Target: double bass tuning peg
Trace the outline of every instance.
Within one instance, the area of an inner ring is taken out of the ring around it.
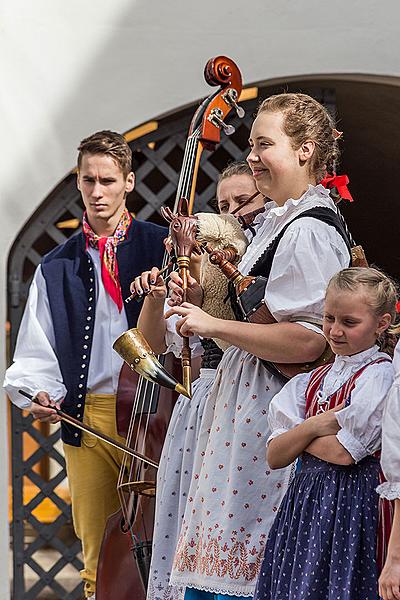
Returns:
[[[243,118],[245,114],[245,113],[244,109],[237,104],[238,96],[237,91],[233,88],[229,88],[225,93],[223,96],[224,101],[233,108],[236,112],[239,118]]]
[[[226,124],[223,120],[223,114],[222,110],[218,108],[213,108],[210,114],[207,119],[217,127],[222,128],[227,136],[231,135],[235,132],[235,128],[231,125]]]

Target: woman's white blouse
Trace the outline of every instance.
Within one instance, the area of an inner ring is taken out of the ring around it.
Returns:
[[[377,491],[382,497],[392,500],[400,498],[400,342],[398,342],[395,350],[393,362],[394,372],[394,380],[393,385],[387,397],[383,416],[382,433],[382,442],[381,465],[387,482],[378,486]]]
[[[380,448],[381,440],[381,424],[386,395],[393,381],[393,367],[390,361],[369,365],[357,379],[351,395],[351,404],[334,414],[341,428],[336,436],[341,445],[348,451],[356,463]],[[306,401],[305,392],[312,373],[298,375],[290,380],[273,399],[270,405],[268,418],[270,427],[272,432],[266,443],[304,421]],[[380,358],[388,358],[388,355],[379,351],[378,346],[374,346],[368,350],[352,356],[336,356],[334,363],[323,381],[322,394],[326,397],[330,396],[337,390],[355,373],[364,365]]]
[[[278,322],[288,320],[296,320],[306,327],[321,333],[318,328],[297,318],[303,316],[321,321],[327,281],[338,271],[349,265],[349,252],[341,235],[332,227],[323,222],[311,217],[303,217],[289,225],[278,245],[265,291],[265,301],[270,311]],[[326,207],[336,212],[336,208],[329,195],[329,191],[320,185],[314,187],[310,185],[304,195],[298,200],[289,199],[283,206],[278,206],[274,203],[268,203],[268,209],[256,217],[254,224],[256,235],[238,266],[239,271],[245,275],[249,273],[260,255],[293,218],[312,208],[319,207]],[[298,277],[301,272],[304,277]]]

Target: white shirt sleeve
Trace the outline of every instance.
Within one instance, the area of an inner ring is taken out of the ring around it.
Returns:
[[[29,408],[31,403],[18,392],[20,388],[34,396],[40,391],[46,391],[52,400],[61,401],[64,397],[66,392],[57,358],[54,350],[55,344],[54,331],[45,282],[40,265],[36,271],[30,287],[28,299],[20,326],[12,365],[6,371],[4,385],[5,390],[12,402],[21,408]]]
[[[400,498],[400,342],[398,342],[395,349],[393,364],[395,372],[395,381],[387,397],[384,410],[382,428],[382,441],[381,464],[383,472],[387,481],[377,488],[378,493],[383,497],[392,500]]]
[[[334,228],[313,218],[305,217],[295,221],[290,225],[280,241],[274,258],[265,293],[265,299],[269,309],[278,322],[302,316],[318,320],[322,319],[325,294],[327,285],[331,277],[337,272],[349,265],[349,252],[342,238]],[[322,333],[317,327],[302,322],[300,317],[299,322],[306,327]]]
[[[304,421],[306,404],[305,392],[310,379],[311,373],[297,375],[287,382],[283,388],[274,396],[269,406],[268,419],[269,426],[271,433],[267,441],[267,444],[273,439],[298,425]]]
[[[400,341],[398,341],[395,348],[394,353],[393,360],[394,378],[394,382],[400,384]]]
[[[381,432],[383,411],[386,397],[393,380],[393,368],[390,362],[369,365],[356,381],[351,397],[351,404],[334,414],[341,428],[336,436],[341,445],[350,453],[356,463],[379,449],[381,444]]]
[[[173,315],[166,320],[166,324],[165,343],[167,347],[165,353],[172,352],[177,358],[181,357],[183,342],[183,338],[177,333],[176,328],[177,321],[182,317],[177,315]],[[189,339],[189,343],[193,358],[203,355],[203,348],[201,344],[199,336],[191,336]],[[167,303],[169,298],[167,298],[164,305],[164,313],[168,311],[170,307]]]

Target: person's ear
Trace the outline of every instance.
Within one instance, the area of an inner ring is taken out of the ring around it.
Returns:
[[[311,140],[307,140],[301,144],[299,151],[299,156],[300,160],[306,162],[304,161],[310,160],[314,153],[315,149],[315,142]]]
[[[391,324],[392,319],[390,314],[389,313],[385,313],[380,318],[379,316],[378,325],[376,332],[378,336],[386,330],[388,329],[388,328]]]
[[[77,174],[77,180],[76,178],[77,188],[80,192],[81,191],[80,182],[80,174],[78,169]]]
[[[134,188],[135,184],[135,176],[133,172],[131,172],[127,175],[125,189],[126,193],[130,193]]]

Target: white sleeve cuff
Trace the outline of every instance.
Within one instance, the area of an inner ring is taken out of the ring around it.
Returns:
[[[324,336],[322,329],[320,328],[316,325],[312,323],[301,321],[292,321],[295,323],[301,325],[306,328],[315,332],[323,336]]]
[[[288,430],[289,429],[280,428],[278,429],[276,429],[271,433],[266,442],[266,446],[268,446],[269,442],[280,435],[287,432]]]
[[[400,482],[384,482],[377,487],[376,490],[380,497],[389,500],[393,500],[400,499]]]
[[[57,402],[61,402],[64,398],[67,392],[65,387],[61,382],[57,385],[50,381],[46,382],[44,381],[40,384],[32,388],[31,383],[22,379],[19,381],[14,381],[17,385],[10,384],[6,379],[3,387],[11,402],[21,409],[28,410],[31,406],[31,401],[27,398],[19,393],[18,389],[21,389],[35,397],[39,391],[45,391],[48,393],[51,400]]]
[[[165,335],[166,351],[163,353],[166,354],[172,352],[176,358],[181,358],[182,351],[183,345],[183,340],[177,333],[175,334],[167,330]],[[191,351],[191,357],[194,358],[201,356],[203,354],[204,350],[201,344],[200,338],[197,336],[191,336],[189,339],[189,344]]]
[[[34,398],[40,391],[47,391],[51,400],[58,403],[62,403],[67,393],[67,390],[63,384],[60,384],[60,387],[51,387],[47,386],[47,388],[39,387],[35,389],[33,394]]]
[[[364,458],[370,454],[365,447],[350,433],[346,430],[342,428],[339,431],[336,436],[339,442],[350,454],[356,463],[360,462]]]

